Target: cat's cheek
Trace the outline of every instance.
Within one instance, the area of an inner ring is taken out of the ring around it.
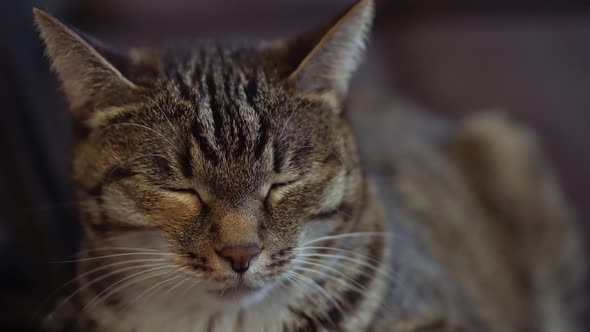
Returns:
[[[337,228],[339,223],[333,222],[327,222],[324,220],[310,220],[303,225],[302,230],[299,236],[299,241],[298,241],[300,245],[308,241],[311,241],[318,238],[332,234]]]
[[[134,197],[132,197],[120,191],[112,190],[107,190],[102,197],[102,208],[105,212],[106,219],[102,221],[109,223],[130,225],[132,226],[141,227],[154,226],[145,216]]]

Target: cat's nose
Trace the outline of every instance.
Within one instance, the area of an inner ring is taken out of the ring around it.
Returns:
[[[260,247],[256,244],[250,244],[252,245],[236,246],[232,246],[226,247],[221,250],[217,252],[219,256],[230,263],[232,268],[236,272],[241,273],[245,272],[249,268],[251,260],[261,252]]]

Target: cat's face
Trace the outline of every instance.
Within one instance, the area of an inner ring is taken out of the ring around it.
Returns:
[[[60,76],[80,130],[74,150],[74,175],[80,199],[85,202],[81,210],[86,241],[94,245],[144,248],[165,253],[168,260],[198,281],[197,287],[218,301],[244,302],[259,298],[294,271],[306,241],[351,228],[363,200],[363,183],[353,136],[340,111],[350,73],[354,69],[371,16],[370,2],[363,1],[334,24],[341,30],[323,29],[320,33],[273,46],[237,48],[206,44],[184,50],[134,52],[123,66],[111,64],[111,58],[97,46],[92,46],[51,17],[37,13],[37,19],[55,68]]]
[[[187,83],[165,76],[144,99],[133,104],[106,110],[87,127],[88,133],[77,142],[74,166],[76,179],[86,200],[100,197],[101,215],[84,218],[104,238],[124,232],[134,236],[115,237],[112,245],[156,248],[174,254],[170,259],[202,281],[201,286],[226,297],[233,294],[232,290],[263,289],[286,275],[306,236],[318,237],[337,228],[345,228],[361,185],[355,148],[349,128],[334,106],[313,97],[291,92],[279,82],[272,82],[260,73],[255,76],[240,71],[227,60],[224,67],[217,66],[212,58],[209,67],[200,67],[195,81]],[[195,72],[184,72],[183,77],[195,77]],[[154,230],[142,236],[132,235],[146,230]]]

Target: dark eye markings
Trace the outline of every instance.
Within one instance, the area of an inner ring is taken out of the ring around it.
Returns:
[[[282,182],[273,183],[269,189],[264,200],[264,205],[267,209],[270,205],[270,201],[271,195],[272,192],[288,186],[294,184],[300,180],[298,179],[295,180]]]
[[[193,194],[198,195],[197,191],[193,189],[189,188],[177,188],[169,187],[165,187],[162,189],[169,191],[183,193],[189,194]]]
[[[293,181],[280,182],[272,184],[270,188],[269,193],[273,190],[274,190],[286,187],[299,181],[300,180],[291,180]]]
[[[331,219],[333,218],[340,213],[340,209],[337,208],[332,210],[315,214],[311,216],[310,217],[311,220],[322,220]]]
[[[202,211],[206,214],[209,210],[209,208],[197,190],[193,188],[187,188],[167,187],[162,187],[161,189],[172,192],[175,192],[185,194],[189,194],[195,196],[198,200],[201,206]]]
[[[162,189],[167,191],[185,194],[190,194],[195,196],[198,197],[201,202],[203,202],[203,201],[198,191],[192,188],[187,188],[167,187],[162,187]]]

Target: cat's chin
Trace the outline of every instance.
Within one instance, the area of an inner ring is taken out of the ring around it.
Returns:
[[[226,304],[236,304],[241,306],[254,304],[260,302],[266,296],[268,292],[268,288],[264,287],[260,288],[253,288],[245,286],[237,286],[226,289],[222,291],[210,291],[211,295],[215,297],[219,301]]]
[[[228,288],[222,291],[214,290],[207,291],[207,294],[210,299],[221,307],[233,306],[242,307],[249,306],[261,302],[268,294],[271,287],[253,288],[245,286],[238,286],[234,287]]]
[[[237,287],[232,287],[225,289],[221,291],[210,291],[215,295],[221,298],[226,299],[239,299],[243,297],[247,297],[255,294],[262,289],[258,288],[255,288],[244,286],[235,286]]]

